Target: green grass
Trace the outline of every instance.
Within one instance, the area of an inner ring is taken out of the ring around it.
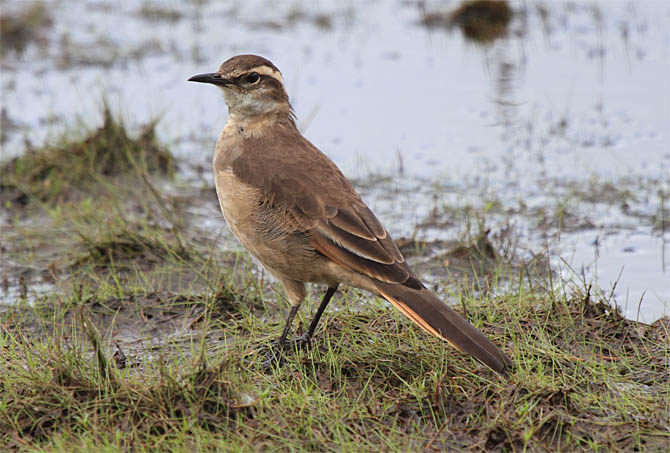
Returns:
[[[143,293],[121,294],[109,288],[72,290],[65,296],[49,296],[31,306],[15,306],[2,312],[3,373],[0,378],[0,435],[5,446],[42,450],[86,450],[101,445],[112,451],[198,448],[204,450],[274,449],[396,451],[431,449],[602,451],[660,450],[670,442],[670,351],[668,323],[648,326],[625,320],[607,304],[591,300],[589,294],[551,295],[525,291],[481,299],[461,293],[470,320],[510,354],[516,364],[507,379],[421,332],[381,301],[363,300],[358,292],[344,292],[326,315],[310,352],[296,352],[283,367],[267,371],[258,365],[264,356],[259,352],[283,327],[279,308],[221,281],[220,291],[197,294]],[[141,347],[122,337],[113,343],[114,331],[148,316],[146,332],[139,328]],[[176,325],[189,324],[155,346],[154,327],[168,314]],[[303,309],[298,325],[306,326],[315,303]]]
[[[172,179],[170,192],[160,192],[156,177],[171,175],[145,154],[152,141],[133,140],[109,114],[104,126],[85,140],[31,154],[4,167],[0,196],[25,189],[26,205],[9,203],[3,223],[3,257],[0,268],[9,288],[24,285],[21,294],[0,307],[0,449],[35,451],[245,451],[252,450],[417,451],[465,450],[488,451],[665,451],[670,443],[670,328],[667,318],[649,326],[624,319],[598,290],[554,281],[545,257],[519,262],[514,239],[497,232],[488,235],[482,218],[463,219],[477,231],[469,240],[442,248],[413,239],[399,244],[441,294],[512,357],[514,366],[506,378],[417,329],[388,304],[353,290],[339,292],[324,316],[310,351],[295,351],[283,367],[267,370],[260,366],[268,344],[280,334],[288,307],[278,286],[270,283],[244,252],[224,252],[227,237],[205,222],[218,213],[213,188],[197,189]],[[319,294],[313,292],[294,323],[300,334],[316,309]],[[114,151],[113,170],[88,159],[109,157]],[[32,289],[43,279],[49,282],[45,292]]]

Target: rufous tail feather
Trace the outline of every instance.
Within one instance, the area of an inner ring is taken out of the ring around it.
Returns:
[[[426,288],[415,289],[399,284],[376,282],[377,287],[381,295],[390,302],[412,321],[429,333],[445,340],[458,350],[469,354],[499,373],[503,373],[512,364],[511,359],[482,333]]]

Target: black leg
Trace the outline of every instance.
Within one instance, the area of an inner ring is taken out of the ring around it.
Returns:
[[[282,333],[278,340],[274,342],[267,354],[263,365],[266,369],[270,368],[276,364],[280,365],[284,363],[284,352],[289,348],[308,348],[311,344],[311,338],[315,331],[322,315],[331,299],[337,290],[338,286],[336,285],[328,288],[324,296],[318,309],[310,323],[306,332],[300,337],[292,341],[287,344],[287,339],[291,330],[291,326],[300,306],[292,306],[288,316]]]
[[[299,305],[295,305],[291,307],[285,326],[281,335],[278,341],[278,344],[280,348],[284,347],[287,337],[291,329],[291,325],[294,319],[299,308]]]
[[[306,333],[307,336],[311,338],[314,333],[322,315],[335,292],[337,291],[338,286],[337,284],[334,286],[328,287],[327,291],[324,296],[321,303],[310,324]]]
[[[284,351],[286,348],[286,340],[291,329],[291,326],[299,308],[299,304],[291,307],[290,311],[283,330],[281,336],[267,348],[265,355],[265,359],[262,366],[267,370],[271,368],[275,365],[282,365],[284,362]]]

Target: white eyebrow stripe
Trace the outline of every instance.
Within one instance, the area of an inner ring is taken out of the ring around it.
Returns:
[[[261,65],[247,70],[241,71],[235,71],[232,76],[237,77],[243,74],[247,74],[251,72],[256,72],[260,75],[266,75],[271,77],[279,81],[283,86],[283,79],[281,73],[265,65]]]

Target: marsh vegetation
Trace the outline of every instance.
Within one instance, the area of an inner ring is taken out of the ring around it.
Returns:
[[[197,127],[198,108],[188,104],[193,96],[173,94],[189,117],[185,127],[169,113],[142,122],[92,95],[81,103],[96,106],[82,122],[55,111],[41,117],[42,102],[33,102],[37,122],[32,122],[11,95],[29,76],[21,58],[43,55],[40,89],[58,97],[48,78],[62,71],[84,85],[90,72],[104,70],[113,92],[115,76],[123,74],[123,87],[160,79],[164,91],[171,82],[165,55],[200,66],[213,49],[197,41],[170,42],[180,27],[205,31],[231,17],[230,27],[253,27],[261,34],[335,34],[344,26],[352,34],[364,15],[354,10],[293,5],[261,18],[249,14],[242,3],[223,9],[198,1],[168,6],[160,2],[142,2],[116,14],[97,1],[88,18],[104,13],[148,26],[157,33],[126,42],[82,33],[60,34],[59,13],[40,1],[2,12],[2,70],[18,76],[4,85],[10,101],[2,110],[2,143],[21,150],[0,163],[0,449],[28,451],[271,450],[407,451],[665,451],[670,443],[670,325],[666,316],[644,324],[635,319],[649,307],[637,294],[623,307],[617,284],[596,284],[583,269],[560,256],[562,241],[586,232],[595,236],[590,247],[600,251],[608,240],[635,234],[665,239],[670,220],[670,185],[662,172],[583,176],[575,163],[568,175],[551,173],[573,149],[585,154],[610,151],[627,138],[632,122],[603,108],[524,116],[510,107],[516,63],[510,63],[504,43],[537,19],[549,49],[574,19],[601,17],[577,6],[523,8],[506,2],[466,2],[444,12],[433,3],[396,6],[392,13],[413,10],[411,27],[468,38],[470,24],[475,3],[510,8],[471,52],[484,52],[495,83],[493,116],[473,114],[502,123],[501,149],[509,154],[471,174],[406,176],[420,158],[399,151],[393,167],[345,170],[365,199],[390,228],[408,262],[428,284],[512,357],[515,367],[504,378],[415,328],[387,303],[355,290],[340,290],[323,319],[310,350],[294,351],[282,368],[264,369],[262,350],[280,334],[289,307],[278,285],[239,247],[223,224],[208,168],[216,132]],[[631,59],[640,58],[636,48],[647,34],[633,14],[626,33]],[[296,323],[299,335],[315,311],[321,289],[313,287]],[[305,125],[334,150],[348,139],[319,135],[318,118],[306,114]],[[636,129],[635,147],[659,141],[652,134]],[[382,67],[403,57],[387,51],[377,63]],[[635,257],[648,243],[634,241],[626,254]],[[482,156],[478,144],[466,145],[468,155]],[[532,170],[515,167],[520,161],[538,163]],[[495,173],[504,172],[506,184],[496,184]],[[303,112],[305,92],[296,90]],[[464,133],[476,143],[478,133]]]
[[[206,216],[217,215],[213,190],[179,189],[180,183],[171,179],[169,151],[142,133],[136,142],[112,115],[105,115],[104,125],[78,143],[32,151],[21,158],[32,162],[29,174],[16,159],[4,166],[2,191],[7,219],[3,232],[4,289],[17,295],[15,302],[0,311],[3,372],[0,381],[0,437],[5,448],[60,450],[172,449],[192,445],[202,450],[241,449],[434,450],[472,448],[483,450],[658,450],[667,445],[670,414],[670,347],[667,318],[648,326],[624,318],[611,299],[597,289],[555,279],[545,258],[524,261],[510,251],[509,238],[482,232],[481,221],[469,220],[475,229],[460,242],[441,243],[402,238],[397,244],[421,273],[471,321],[511,355],[515,364],[508,378],[500,376],[413,327],[387,304],[353,290],[343,290],[324,320],[310,351],[296,351],[282,368],[262,368],[262,348],[279,334],[288,307],[277,287],[242,252],[222,252],[217,231],[199,228]],[[100,153],[108,148],[100,143],[124,144],[113,165],[86,165],[88,152]],[[301,312],[298,334],[315,308],[316,291]],[[78,159],[56,158],[63,149],[83,153]],[[63,184],[56,190],[50,183],[56,174]]]

